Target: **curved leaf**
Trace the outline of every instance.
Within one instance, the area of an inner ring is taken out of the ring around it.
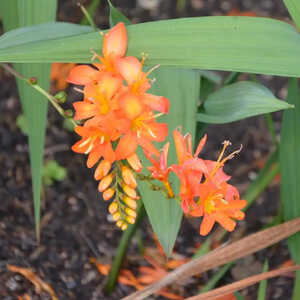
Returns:
[[[155,64],[190,67],[195,68],[237,71],[288,76],[300,76],[300,36],[292,25],[276,20],[264,18],[238,17],[211,17],[189,18],[151,22],[128,26],[129,40],[128,55],[140,56],[142,52],[147,52],[149,55],[148,64]],[[11,62],[74,62],[89,63],[92,56],[91,49],[100,52],[102,41],[102,37],[97,33],[88,33],[70,37],[49,37],[45,30],[44,35],[40,37],[40,41],[32,42],[32,34],[29,29],[23,36],[21,42],[16,46],[15,33],[11,32],[5,36],[5,45],[0,37],[0,61]],[[58,22],[48,26],[50,31],[57,30]],[[32,28],[32,30],[39,30],[39,28]]]
[[[299,0],[283,0],[283,1],[288,9],[288,10],[294,21],[298,27],[299,29],[300,27],[300,4]]]
[[[204,107],[205,113],[198,113],[197,116],[198,121],[218,124],[231,122],[243,119],[249,117],[285,109],[292,108],[293,106],[283,101],[276,99],[274,95],[265,87],[259,84],[253,82],[243,81],[244,82],[239,82],[226,86],[211,94],[204,103]]]

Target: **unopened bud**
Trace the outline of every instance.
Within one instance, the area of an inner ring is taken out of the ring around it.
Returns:
[[[121,228],[124,223],[124,222],[120,220],[116,222],[116,226]]]
[[[67,96],[65,92],[63,91],[61,91],[57,93],[54,97],[58,103],[62,104],[66,102],[67,98]]]
[[[137,194],[135,190],[136,189],[131,188],[129,185],[123,184],[122,187],[124,192],[130,197],[135,199],[140,198],[137,195]]]
[[[110,199],[114,196],[115,190],[112,188],[110,188],[106,190],[103,192],[103,199],[106,201]]]
[[[103,192],[109,187],[112,182],[113,178],[113,176],[110,172],[110,174],[106,176],[102,179],[101,180],[99,183],[98,188],[99,192]]]
[[[142,165],[140,160],[138,156],[134,152],[134,154],[127,158],[127,160],[129,164],[136,172],[140,172],[142,169]]]
[[[129,197],[125,196],[123,199],[124,203],[129,207],[135,210],[137,208],[137,204],[136,200],[133,199]]]
[[[29,83],[33,85],[37,84],[38,81],[36,77],[30,77],[29,79]]]
[[[136,220],[134,217],[128,216],[127,215],[126,220],[129,224],[134,224]]]
[[[121,230],[124,231],[128,228],[128,226],[125,222],[121,227]]]
[[[122,166],[121,173],[122,171],[122,177],[125,183],[132,188],[136,188],[137,184],[137,183],[132,171],[127,167],[126,166]]]
[[[111,168],[111,162],[108,161],[103,159],[98,165],[95,171],[94,176],[95,179],[98,180],[102,179],[102,178],[108,174]]]
[[[111,215],[112,215],[118,210],[118,206],[117,202],[113,202],[109,205],[108,209]]]
[[[127,207],[126,209],[125,207],[125,213],[129,216],[136,218],[136,211],[133,210]]]
[[[64,111],[64,116],[67,118],[72,118],[73,116],[73,111],[70,109],[68,109]]]
[[[115,221],[118,221],[119,220],[121,216],[119,212],[117,212],[113,214],[112,217]]]

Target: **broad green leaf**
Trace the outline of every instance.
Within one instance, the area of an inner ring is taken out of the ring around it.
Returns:
[[[215,84],[220,84],[222,80],[222,77],[218,74],[212,71],[202,70],[200,70],[198,71],[200,75],[211,82]]]
[[[110,9],[110,13],[109,17],[110,27],[112,27],[119,23],[119,22],[123,22],[126,25],[130,25],[131,23],[129,19],[123,14],[113,6],[110,0],[107,0]]]
[[[28,126],[28,133],[30,156],[33,189],[34,211],[37,237],[39,240],[40,204],[40,200],[42,180],[43,153],[47,114],[47,100],[23,81],[17,80],[18,87],[24,113]],[[56,0],[29,0],[25,1],[21,0],[12,0],[8,1],[1,1],[0,8],[6,31],[14,28],[27,26],[55,20],[56,14]],[[40,86],[47,90],[49,86],[50,68],[50,64],[19,64],[14,66],[18,72],[28,78],[32,76],[36,77]],[[24,36],[14,37],[20,40]],[[18,29],[22,32],[23,29]]]
[[[295,105],[295,109],[283,112],[283,117],[281,133],[280,156],[281,182],[281,199],[283,206],[285,220],[289,220],[300,216],[300,203],[299,199],[300,191],[300,163],[299,159],[300,139],[300,96],[298,84],[298,79],[290,79],[288,89],[288,95],[287,99],[288,103]],[[292,257],[296,264],[300,263],[300,233],[298,233],[289,238],[288,244]],[[297,273],[293,300],[300,299],[300,273],[298,270]]]
[[[283,0],[283,1],[285,4],[296,25],[300,30],[300,1],[298,0]]]
[[[267,282],[267,280],[262,280],[259,284],[257,300],[265,300],[266,298]],[[268,270],[268,261],[266,260],[264,264],[263,271],[263,272],[267,272]]]
[[[177,163],[177,159],[173,139],[173,130],[181,125],[183,134],[190,132],[193,137],[195,133],[196,117],[196,107],[199,96],[199,86],[200,82],[199,75],[196,71],[169,67],[170,68],[162,67],[153,73],[156,80],[151,90],[153,94],[165,96],[170,100],[170,110],[169,114],[163,117],[159,118],[159,122],[168,122],[169,136],[167,140],[170,141],[170,145],[168,161],[169,165]],[[178,200],[166,198],[160,191],[154,191],[149,188],[148,182],[140,179],[139,187],[144,205],[154,231],[168,256],[171,254],[178,232],[182,216],[182,211]],[[171,173],[170,180],[176,195],[178,195],[179,187],[179,182],[175,175]],[[143,165],[147,165],[145,160]]]
[[[219,17],[188,18],[151,22],[128,26],[129,44],[128,55],[141,56],[142,51],[149,54],[148,64],[153,65],[157,64],[198,68],[205,70],[225,70],[278,75],[285,76],[300,76],[300,62],[299,58],[300,48],[300,36],[293,26],[278,20],[263,18],[237,17]],[[46,32],[39,42],[28,42],[33,36],[28,30],[24,35],[18,46],[11,46],[16,44],[14,37],[6,36],[5,49],[1,48],[0,53],[0,62],[74,62],[89,63],[92,57],[91,48],[100,53],[102,45],[102,37],[97,33],[80,34],[72,37],[48,38]],[[51,30],[57,25],[53,23]],[[2,45],[2,38],[0,38],[0,45]]]
[[[275,96],[265,87],[256,83],[244,81],[245,82],[238,82],[224,87],[210,95],[204,103],[204,113],[198,113],[197,117],[198,121],[209,123],[227,123],[243,119],[249,117],[285,109],[292,108],[293,106],[275,98]]]

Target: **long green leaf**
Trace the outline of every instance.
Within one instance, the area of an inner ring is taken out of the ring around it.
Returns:
[[[298,28],[300,29],[300,1],[298,0],[283,0],[283,1],[288,9],[289,12]]]
[[[177,66],[192,67],[209,70],[209,69],[237,71],[288,76],[300,76],[300,62],[299,58],[300,48],[300,36],[292,25],[276,20],[264,18],[234,17],[201,17],[151,22],[128,26],[129,40],[128,54],[140,57],[142,52],[149,53],[148,64],[156,64]],[[0,49],[0,61],[11,62],[51,62],[56,61],[89,63],[92,56],[89,50],[93,49],[99,52],[102,46],[102,37],[97,33],[89,33],[67,38],[54,38],[48,39],[46,33],[40,42],[28,42],[32,35],[29,30],[23,37],[20,45],[11,47],[9,43],[15,44],[14,38],[9,39],[6,35],[6,49]],[[2,41],[0,37],[0,46]]]
[[[262,280],[259,285],[258,292],[257,300],[265,300],[266,298],[267,282],[267,280]],[[267,272],[268,270],[268,261],[266,260],[264,264],[263,271],[263,272]]]
[[[279,110],[291,108],[294,107],[284,102],[279,100],[265,87],[256,83],[244,81],[245,82],[238,82],[224,87],[210,95],[204,103],[204,107],[205,113],[198,113],[197,117],[198,121],[209,123],[226,123],[240,120],[245,118]]]
[[[42,179],[43,152],[47,115],[47,101],[38,92],[34,90],[23,81],[17,80],[19,92],[25,117],[28,125],[28,132],[30,156],[33,189],[34,211],[37,237],[39,238],[40,206],[40,199]],[[29,0],[25,1],[19,0],[11,0],[0,2],[0,9],[4,22],[5,30],[9,30],[19,26],[22,27],[55,20],[56,14],[56,0]],[[50,64],[19,64],[15,66],[16,70],[26,77],[35,76],[42,88],[49,89]]]
[[[170,111],[168,115],[161,118],[160,121],[168,123],[169,135],[168,139],[171,143],[169,153],[168,164],[172,164],[177,163],[175,148],[173,142],[172,133],[175,128],[182,126],[183,133],[190,132],[194,137],[196,121],[196,107],[199,96],[199,87],[200,81],[199,76],[196,71],[182,69],[161,67],[154,75],[156,79],[151,91],[155,94],[167,97],[170,101]],[[142,179],[139,184],[143,201],[153,229],[164,249],[166,254],[170,255],[176,239],[181,221],[182,213],[181,207],[177,200],[166,198],[161,192],[151,190],[147,182]],[[178,194],[179,188],[179,183],[175,175],[171,174],[171,178],[172,186],[176,194]]]
[[[281,137],[280,157],[281,179],[281,198],[284,210],[284,217],[286,221],[294,218],[300,216],[300,203],[299,199],[300,191],[300,163],[299,159],[300,139],[300,97],[298,84],[298,80],[294,79],[290,79],[289,84],[287,101],[291,104],[295,105],[295,110],[284,111],[282,124]],[[298,233],[288,239],[288,244],[293,259],[296,263],[300,263],[300,233]],[[300,271],[297,272],[294,294],[293,300],[300,299]]]

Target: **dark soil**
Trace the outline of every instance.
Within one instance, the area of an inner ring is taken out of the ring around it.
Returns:
[[[111,263],[120,239],[121,233],[108,218],[107,204],[102,201],[91,171],[85,167],[85,157],[71,152],[69,148],[77,139],[73,133],[63,129],[63,122],[53,109],[49,107],[49,118],[45,154],[45,161],[54,159],[68,170],[67,179],[44,188],[42,205],[41,242],[38,246],[35,238],[31,184],[27,139],[16,125],[16,118],[22,112],[14,79],[1,69],[0,78],[1,83],[0,98],[0,171],[0,300],[14,300],[27,293],[34,299],[51,299],[47,293],[37,293],[31,283],[23,277],[7,270],[5,265],[10,264],[31,269],[55,290],[59,299],[120,299],[135,290],[119,283],[111,296],[103,294],[105,279],[89,261],[90,257],[95,257],[103,263]],[[212,126],[208,128],[209,141],[205,154],[207,158],[215,158],[222,141],[229,138],[235,147],[243,143],[244,148],[238,159],[232,160],[226,170],[233,175],[233,181],[243,193],[258,171],[256,162],[267,157],[273,148],[264,117],[258,117],[226,125]],[[153,20],[192,16],[217,15],[227,14],[232,8],[251,10],[260,15],[286,19],[288,15],[282,1],[260,0],[228,1],[206,0],[177,1],[183,4],[181,8],[176,7],[174,0],[119,1],[112,1],[135,23]],[[281,243],[238,262],[226,275],[220,284],[225,284],[262,271],[262,263],[268,258],[271,268],[278,267],[289,258],[286,242]],[[278,181],[274,181],[271,185],[248,211],[246,221],[240,223],[240,227],[245,227],[245,234],[257,231],[267,224],[278,213],[279,199],[279,190]],[[189,258],[196,244],[203,241],[198,234],[198,222],[184,219],[174,251]],[[293,277],[280,277],[269,281],[267,299],[291,299]],[[80,22],[81,13],[75,1],[59,1],[58,19],[71,22]],[[129,246],[129,252],[125,267],[135,272],[138,266],[147,264],[138,250],[137,238]],[[261,76],[262,82],[274,91],[279,97],[284,98],[286,93],[286,79],[269,76]],[[178,291],[185,297],[195,295],[198,289],[214,272],[210,272],[200,278],[196,278]],[[108,9],[103,0],[97,11],[96,24],[102,28],[108,28]],[[142,225],[142,239],[145,247],[154,246],[149,223],[146,219]],[[256,299],[257,285],[242,291],[246,299]],[[277,113],[273,115],[277,132],[279,133],[281,114]],[[86,5],[91,1],[81,1]]]

